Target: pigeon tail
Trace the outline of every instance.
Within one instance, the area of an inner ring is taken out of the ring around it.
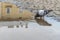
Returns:
[[[48,13],[52,12],[54,10],[48,10]]]

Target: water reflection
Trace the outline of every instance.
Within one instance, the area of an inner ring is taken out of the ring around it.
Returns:
[[[17,28],[26,26],[25,27],[25,29],[26,27],[27,29],[30,22],[36,23],[40,24],[38,25],[47,26],[51,26],[51,24],[50,24],[44,20],[42,19],[36,19],[34,20],[30,20],[26,21],[28,20],[24,21],[4,21],[0,22],[0,26],[8,26],[8,28],[14,28],[14,24],[16,27]],[[31,23],[31,24],[32,24],[33,23]],[[20,26],[19,27],[19,25],[20,25]]]
[[[38,24],[44,26],[51,26],[51,24],[50,24],[44,20],[42,19],[35,19]]]

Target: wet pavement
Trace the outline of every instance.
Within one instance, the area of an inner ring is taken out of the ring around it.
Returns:
[[[18,20],[16,21],[16,20],[13,20],[13,21],[11,20],[9,21],[10,20],[6,21],[4,20],[0,22],[0,26],[4,25],[3,26],[10,26],[10,25],[20,25],[20,22]],[[51,26],[51,24],[44,20],[43,19],[33,19],[36,20],[34,22],[36,21],[41,26],[42,25],[42,26]],[[27,19],[22,20],[22,21],[30,21],[31,19],[27,20]],[[33,22],[32,20],[31,22]],[[20,20],[21,21],[21,20]]]

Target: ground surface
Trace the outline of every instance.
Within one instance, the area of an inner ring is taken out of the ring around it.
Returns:
[[[16,28],[16,26],[13,27],[15,28],[9,28],[6,26],[1,27],[0,30],[0,40],[60,40],[60,22],[58,22],[50,17],[50,18],[45,17],[45,21],[49,23],[50,24],[52,25],[50,26],[44,26],[38,23],[34,22],[29,22],[28,28],[24,28],[25,26],[23,28],[19,27],[21,28]]]

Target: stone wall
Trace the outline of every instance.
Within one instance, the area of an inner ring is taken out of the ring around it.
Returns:
[[[60,0],[13,0],[13,2],[16,2],[17,5],[20,5],[20,9],[28,9],[28,10],[32,10],[32,9],[51,9],[54,10],[54,11],[51,13],[53,15],[57,14],[57,15],[60,15]],[[17,2],[16,1],[17,1]],[[19,2],[19,3],[18,2]],[[36,11],[36,10],[35,10]]]
[[[35,8],[43,9],[43,8],[56,10],[60,10],[60,0],[16,0],[22,2],[24,6],[24,7],[28,7]]]

